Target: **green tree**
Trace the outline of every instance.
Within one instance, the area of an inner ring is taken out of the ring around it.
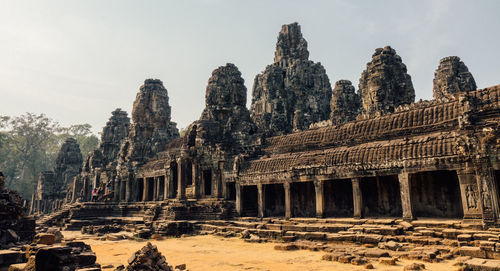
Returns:
[[[39,172],[48,169],[53,166],[53,163],[56,152],[53,146],[56,144],[55,140],[54,133],[58,126],[57,122],[50,119],[43,114],[38,115],[31,113],[27,113],[18,117],[2,117],[2,142],[0,148],[0,158],[1,156],[0,166],[6,176],[6,185],[11,188],[19,191],[25,198],[29,198],[33,191]]]
[[[88,124],[83,124],[73,125],[69,127],[60,127],[58,123],[49,118],[43,114],[26,113],[20,116],[14,117],[0,116],[0,169],[4,174],[6,178],[6,186],[19,192],[26,199],[30,199],[38,180],[38,176],[41,171],[50,170],[54,167],[56,158],[63,142],[69,137],[75,138],[79,144],[83,157],[86,157],[89,152],[96,148],[99,142],[98,138],[91,132],[91,126]]]

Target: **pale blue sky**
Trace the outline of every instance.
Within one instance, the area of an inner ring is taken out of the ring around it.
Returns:
[[[360,75],[375,48],[390,45],[397,50],[411,75],[418,99],[430,99],[432,95],[432,78],[440,58],[451,55],[459,55],[474,75],[479,88],[500,84],[500,1],[399,1],[298,1],[288,0],[234,1],[212,0],[189,1],[47,0],[42,1],[0,0],[0,115],[19,115],[25,112],[44,113],[63,124],[91,123],[95,132],[100,131],[114,109],[120,107],[129,113],[139,87],[146,78],[160,78],[169,92],[173,120],[181,128],[198,119],[204,106],[205,87],[212,70],[228,62],[234,63],[242,72],[250,101],[253,78],[273,61],[276,38],[282,24],[298,21],[309,45],[310,59],[323,63],[332,84],[339,79],[350,79],[357,88]]]

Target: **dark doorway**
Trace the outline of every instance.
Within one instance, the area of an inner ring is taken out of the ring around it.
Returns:
[[[119,180],[120,182],[120,201],[124,201],[127,200],[126,197],[126,187],[127,183],[124,181]]]
[[[401,198],[400,193],[398,175],[391,175],[389,176],[384,176],[365,178],[360,179],[360,185],[363,201],[363,214],[368,217],[373,216],[378,216],[401,217],[402,215]]]
[[[178,183],[178,167],[177,162],[174,161],[170,163],[170,180],[168,190],[168,197],[171,198],[175,198],[177,197]]]
[[[434,171],[430,172],[422,172],[410,175],[410,188],[412,207],[414,215],[417,217],[450,218],[463,218],[463,209],[461,200],[460,187],[458,177],[455,171]]]
[[[290,189],[291,197],[291,209],[293,217],[316,217],[316,201],[315,188],[313,182],[309,181],[310,182],[297,182],[291,183]]]
[[[208,196],[212,195],[212,170],[210,169],[206,169],[208,170],[203,170],[203,181],[204,195]]]
[[[258,190],[256,185],[252,185],[250,186],[242,186],[241,189],[241,194],[242,212],[242,216],[251,216],[256,217],[258,213]]]
[[[236,200],[236,191],[235,182],[227,182],[226,185],[226,190],[227,196],[226,194],[227,200]]]
[[[353,198],[352,183],[350,179],[344,179],[342,180],[332,180],[324,182],[324,213],[325,217],[352,217],[354,211],[353,202]]]
[[[264,185],[265,197],[265,216],[281,217],[285,216],[285,196],[283,184],[268,184]]]
[[[136,201],[138,202],[143,201],[144,183],[144,179],[136,179],[136,188],[137,186],[136,195]]]
[[[147,192],[147,196],[146,201],[153,201],[154,199],[154,179],[153,177],[145,179],[147,180],[147,188],[148,186]]]

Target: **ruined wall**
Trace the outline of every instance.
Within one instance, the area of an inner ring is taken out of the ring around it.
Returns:
[[[79,145],[75,138],[68,138],[62,145],[60,150],[56,159],[56,165],[53,170],[56,176],[57,183],[63,186],[66,186],[71,183],[74,177],[80,173],[83,161]]]
[[[26,208],[23,207],[23,200],[17,192],[7,189],[4,185],[4,177],[2,172],[0,172],[0,249],[3,249],[14,243],[27,241],[31,241],[35,233],[35,222],[33,218],[26,216]]]
[[[73,188],[73,179],[80,174],[82,167],[82,157],[80,149],[76,139],[72,138],[66,139],[58,153],[55,167],[50,171],[41,172],[39,176],[36,190],[33,196],[30,212],[33,213],[49,213],[61,207],[66,202],[70,201],[71,199]]]
[[[287,134],[295,130],[304,130],[309,128],[310,124],[328,119],[330,111],[329,103],[331,96],[331,86],[325,70],[321,64],[308,60],[309,54],[306,41],[301,34],[300,26],[296,23],[283,25],[278,37],[274,59],[274,63],[266,67],[265,71],[255,77],[252,93],[251,115],[259,129],[266,134],[273,135]]]
[[[434,74],[433,87],[433,97],[436,99],[441,99],[455,93],[462,92],[468,92],[476,90],[477,87],[474,79],[467,67],[457,56],[450,56],[441,59],[439,65]]]
[[[406,66],[403,63],[401,57],[397,55],[395,50],[389,46],[382,48],[377,48],[372,56],[372,60],[367,64],[366,69],[362,72],[359,84],[359,90],[362,98],[363,112],[369,114],[394,112],[395,108],[401,105],[413,103],[415,98],[415,93],[410,76],[407,72]]]

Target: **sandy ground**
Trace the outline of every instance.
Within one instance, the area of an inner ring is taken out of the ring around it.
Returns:
[[[209,235],[193,236],[181,238],[170,238],[158,241],[151,240],[151,243],[157,246],[161,253],[165,256],[168,263],[173,266],[185,263],[189,271],[221,271],[252,270],[271,270],[302,271],[309,270],[313,271],[332,270],[367,270],[362,266],[356,266],[349,264],[343,264],[336,262],[322,261],[321,257],[326,253],[305,250],[291,251],[280,251],[274,250],[275,243],[248,243],[238,238],[225,238]],[[130,256],[145,245],[147,241],[133,241],[129,240],[113,241],[101,241],[89,236],[83,236],[78,232],[63,232],[65,238],[75,238],[90,244],[97,257],[97,262],[103,266],[110,265],[117,266],[121,264],[126,265]],[[438,263],[424,263],[427,270],[458,270],[457,266],[453,266],[454,260]],[[403,270],[403,266],[417,261],[402,260],[395,266],[380,265],[376,262],[372,262],[376,270]],[[115,268],[110,268],[102,270],[111,270]]]

